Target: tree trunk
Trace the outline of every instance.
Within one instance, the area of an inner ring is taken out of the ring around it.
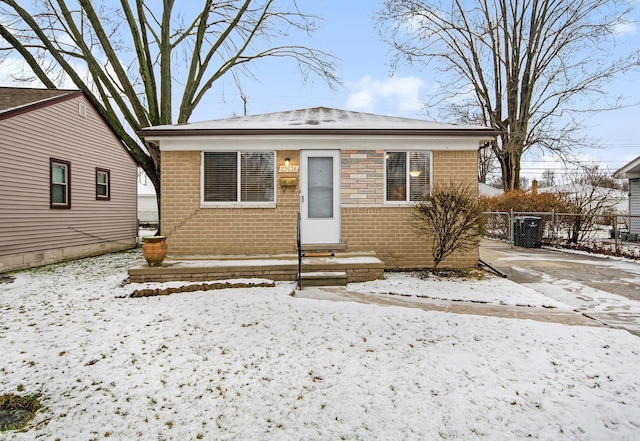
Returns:
[[[518,146],[513,146],[513,141],[509,139],[509,136],[501,135],[502,145],[501,150],[495,152],[500,164],[502,175],[503,190],[507,192],[520,189],[520,178],[521,164],[520,164],[522,153],[524,150],[524,145]]]

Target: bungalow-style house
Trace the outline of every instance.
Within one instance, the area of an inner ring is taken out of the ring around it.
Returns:
[[[237,255],[254,256],[294,253],[296,249],[297,216],[299,212],[302,249],[318,249],[348,252],[373,252],[390,269],[426,268],[432,265],[430,242],[419,236],[412,226],[412,204],[436,184],[459,180],[477,188],[477,151],[496,135],[492,129],[476,126],[464,126],[340,110],[320,107],[314,108],[185,124],[150,127],[138,132],[144,139],[159,146],[161,153],[161,232],[167,237],[168,257]],[[466,267],[478,265],[478,248],[462,253],[456,253],[443,263],[442,267]]]
[[[633,160],[616,171],[613,176],[619,179],[629,179],[629,184],[628,212],[629,216],[629,234],[640,235],[640,157],[638,157]]]
[[[81,91],[0,87],[0,198],[0,273],[7,271],[130,248],[136,246],[137,228],[137,210],[136,195],[137,165],[117,137]]]

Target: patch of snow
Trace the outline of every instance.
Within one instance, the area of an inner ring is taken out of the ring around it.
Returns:
[[[491,303],[516,306],[523,305],[535,307],[559,308],[564,310],[569,309],[568,305],[547,297],[532,289],[524,287],[506,279],[493,277],[482,280],[464,279],[439,279],[432,277],[425,279],[411,273],[385,273],[385,279],[355,284],[349,284],[348,289],[355,292],[365,292],[380,294],[390,294],[426,297],[435,299],[484,303]]]
[[[577,282],[564,279],[554,279],[545,273],[528,268],[524,268],[513,266],[513,270],[527,273],[539,277],[541,283],[526,283],[525,285],[531,287],[537,291],[542,292],[551,297],[570,305],[574,310],[597,312],[617,310],[615,311],[626,311],[640,314],[640,302]],[[639,279],[626,279],[637,283]]]
[[[24,432],[2,432],[1,440],[66,439],[241,440],[422,439],[636,439],[640,425],[640,339],[624,331],[499,318],[450,314],[417,309],[291,297],[294,283],[278,283],[275,288],[230,289],[134,299],[118,298],[127,269],[143,262],[138,250],[17,272],[14,282],[0,286],[0,392],[40,393],[43,408]],[[428,293],[415,281],[397,275],[384,282],[417,293],[474,298],[478,294],[498,300],[532,293],[519,285],[503,285],[500,280],[427,284]],[[373,285],[359,285],[358,290],[378,289]]]

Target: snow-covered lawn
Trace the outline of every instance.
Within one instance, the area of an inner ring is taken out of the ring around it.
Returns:
[[[416,309],[292,297],[293,283],[280,283],[274,288],[231,289],[132,299],[120,297],[132,288],[120,286],[128,268],[143,261],[137,252],[126,252],[16,273],[14,282],[0,285],[0,392],[40,393],[43,407],[24,433],[0,432],[0,440],[94,440],[111,439],[134,440],[324,440],[535,439],[622,440],[637,439],[640,428],[640,340],[625,331],[433,312]],[[519,291],[518,284],[470,281],[450,285],[449,295],[470,298],[489,296],[500,301],[502,293]],[[400,280],[392,276],[387,287],[376,281],[370,291],[391,292],[401,283],[437,297],[442,295],[437,281]],[[483,285],[495,283],[496,292],[490,293]],[[534,292],[522,287],[525,296]]]

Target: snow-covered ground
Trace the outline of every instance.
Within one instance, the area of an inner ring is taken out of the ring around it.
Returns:
[[[0,392],[40,393],[43,408],[24,432],[0,432],[0,440],[91,440],[95,439],[150,440],[336,440],[514,439],[637,440],[640,429],[640,340],[626,331],[434,312],[416,309],[292,297],[293,283],[278,283],[275,288],[232,289],[133,299],[124,296],[135,287],[121,286],[128,268],[143,262],[137,250],[15,273],[14,282],[0,284]],[[527,288],[499,279],[448,283],[394,274],[388,281],[357,285],[357,291],[388,292],[411,289],[418,295],[520,304],[523,298],[536,305],[555,303]]]
[[[427,280],[413,273],[387,273],[384,280],[350,284],[348,289],[354,291],[375,294],[384,294],[410,296],[440,300],[451,300],[482,303],[491,303],[499,305],[526,306],[552,308],[567,310],[569,306],[537,292],[533,289],[516,284],[508,280],[487,275],[486,279],[472,281],[457,278],[436,280],[431,276]]]

